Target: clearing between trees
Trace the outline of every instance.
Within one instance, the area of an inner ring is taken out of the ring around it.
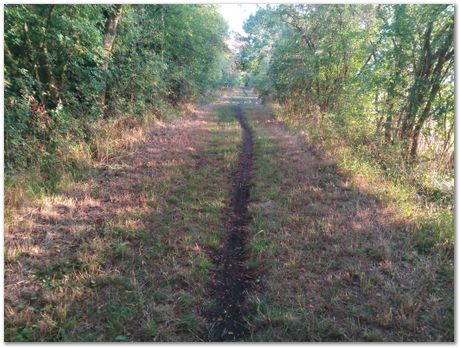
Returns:
[[[454,341],[454,260],[455,6],[451,4],[116,4],[98,4],[9,4],[4,7],[4,198],[5,340],[10,341],[391,341]],[[238,29],[233,28],[235,14],[241,21]]]
[[[255,95],[245,90],[225,91],[218,101],[204,106],[175,121],[152,124],[128,150],[123,150],[112,160],[96,166],[90,177],[73,183],[57,194],[44,196],[21,206],[5,225],[5,341],[196,341],[211,340],[276,341],[452,341],[454,336],[453,255],[438,249],[422,252],[415,246],[416,228],[399,217],[393,207],[371,193],[367,182],[344,171],[316,144],[307,142],[302,134],[290,129],[273,115],[270,106],[262,105]]]

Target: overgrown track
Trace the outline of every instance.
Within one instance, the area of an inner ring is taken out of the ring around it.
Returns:
[[[241,338],[247,330],[243,322],[243,307],[251,278],[245,265],[246,255],[245,246],[248,233],[248,220],[247,207],[249,198],[250,182],[253,152],[253,136],[250,128],[242,113],[241,106],[237,104],[236,115],[243,130],[242,148],[239,158],[238,166],[233,174],[233,189],[230,213],[226,223],[226,234],[221,245],[220,253],[216,258],[217,266],[212,287],[212,295],[216,306],[209,312],[207,316],[210,323],[206,339],[210,341],[235,341]]]

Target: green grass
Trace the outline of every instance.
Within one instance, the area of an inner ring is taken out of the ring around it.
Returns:
[[[229,202],[231,187],[230,175],[236,164],[241,146],[241,129],[235,117],[235,105],[220,103],[215,106],[212,115],[205,118],[205,131],[196,135],[192,144],[175,147],[179,141],[166,131],[162,140],[170,141],[156,164],[143,152],[107,163],[107,176],[101,171],[101,180],[85,179],[57,195],[46,195],[23,213],[26,218],[14,220],[22,243],[7,241],[5,251],[5,341],[198,341],[206,326],[200,311],[212,305],[208,290],[213,265],[208,255],[218,248],[224,231],[225,209]],[[347,152],[347,161],[320,159],[310,155],[301,136],[274,124],[262,105],[245,103],[242,109],[255,133],[255,149],[249,210],[251,216],[248,267],[254,273],[256,289],[248,295],[247,324],[250,330],[247,341],[382,341],[451,340],[453,336],[453,258],[448,245],[442,249],[439,237],[432,233],[451,218],[448,212],[433,219],[427,214],[424,228],[419,228],[385,206],[391,205],[384,194],[364,189],[358,184],[377,174],[372,167],[361,166],[363,176],[356,178],[351,171],[340,174],[345,163],[359,171],[361,160],[351,160],[353,153]],[[93,221],[90,215],[97,213],[99,202],[110,207],[101,220]],[[404,200],[409,206],[413,203],[409,194]],[[161,143],[149,148],[154,152]],[[111,182],[125,185],[111,187]],[[82,216],[81,211],[87,211],[90,216]]]
[[[248,105],[243,108],[256,134],[255,158],[250,210],[251,218],[251,237],[249,241],[249,266],[255,270],[261,291],[249,295],[250,310],[247,317],[251,332],[248,341],[378,341],[451,340],[453,336],[452,314],[453,300],[452,258],[430,244],[423,253],[413,235],[421,231],[386,208],[387,201],[382,196],[363,190],[361,185],[372,172],[372,167],[362,167],[364,174],[356,183],[349,172],[343,173],[343,162],[316,158],[302,145],[303,141],[301,134],[267,123],[269,111],[257,105]],[[334,149],[334,153],[340,158],[340,149]],[[356,160],[356,171],[361,163]],[[413,204],[408,196],[407,203]]]
[[[382,150],[377,159],[372,149],[363,144],[370,136],[372,130],[365,131],[365,127],[358,131],[351,131],[349,127],[334,122],[334,118],[330,114],[323,117],[322,124],[311,125],[306,118],[300,119],[293,116],[289,110],[274,105],[273,109],[278,118],[283,120],[298,132],[302,132],[308,141],[318,147],[329,156],[333,157],[338,167],[352,176],[363,178],[369,191],[392,206],[402,219],[409,220],[416,226],[414,238],[418,240],[417,244],[420,245],[420,251],[427,251],[432,248],[444,249],[453,254],[454,242],[453,194],[442,192],[433,185],[432,176],[436,176],[434,172],[430,174],[422,169],[408,166],[402,166],[398,161],[399,155],[396,148]],[[382,167],[382,155],[385,159],[385,165]]]
[[[165,121],[174,119],[181,115],[185,115],[188,105],[181,105],[174,107],[163,102],[159,107],[159,115],[144,111],[124,113],[122,117],[115,117],[98,121],[91,125],[91,136],[88,140],[81,137],[74,138],[77,133],[83,133],[82,129],[75,125],[68,134],[57,134],[54,140],[54,145],[50,150],[42,143],[36,144],[35,154],[30,162],[25,166],[14,168],[7,168],[5,175],[5,216],[7,223],[17,209],[28,202],[52,195],[57,195],[74,183],[83,182],[97,175],[97,171],[94,167],[99,164],[104,163],[108,165],[114,164],[114,158],[125,152],[143,140],[138,134],[140,130],[146,130],[161,114],[161,119]]]
[[[241,132],[232,107],[218,107],[207,120],[205,132],[196,138],[195,152],[170,159],[174,165],[165,162],[151,172],[149,166],[141,163],[139,168],[109,162],[109,167],[117,173],[117,177],[108,177],[109,181],[126,180],[126,187],[117,193],[119,198],[129,194],[125,205],[114,205],[117,210],[105,215],[96,231],[89,221],[70,221],[70,227],[82,224],[85,228],[71,246],[64,244],[61,258],[53,261],[44,257],[31,265],[33,276],[25,279],[38,289],[30,296],[11,299],[7,295],[5,315],[5,340],[10,341],[197,341],[204,330],[205,323],[199,312],[209,304],[207,289],[213,264],[208,256],[209,251],[218,248],[224,227],[223,210],[227,203],[230,190],[229,174],[238,156]],[[29,261],[28,252],[20,245],[15,249],[9,246],[7,268]],[[46,194],[44,200],[51,208],[67,198],[65,190],[54,198]],[[96,200],[108,193],[104,184],[88,189]],[[131,175],[124,167],[143,173],[140,183],[130,185]],[[52,222],[46,228],[54,232]],[[88,184],[84,179],[77,187]],[[69,226],[61,226],[66,231]]]

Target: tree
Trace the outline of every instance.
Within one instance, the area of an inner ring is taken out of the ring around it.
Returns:
[[[130,114],[141,115],[152,110],[161,116],[161,110],[185,102],[192,102],[211,89],[224,85],[228,79],[233,59],[225,43],[227,36],[227,26],[214,5],[50,5],[5,5],[5,161],[7,169],[13,171],[39,164],[44,168],[60,162],[59,154],[75,142],[90,141],[94,121],[102,117],[108,118]]]
[[[251,83],[264,95],[270,94],[282,104],[298,113],[308,116],[311,110],[318,108],[322,114],[335,114],[341,121],[360,125],[363,129],[373,122],[377,137],[382,137],[386,146],[400,145],[405,156],[415,162],[424,128],[437,129],[432,125],[442,118],[436,116],[440,109],[446,110],[446,96],[452,101],[454,50],[453,42],[454,28],[453,5],[314,5],[300,4],[296,5],[282,5],[261,9],[246,22],[245,29],[249,36],[243,39],[246,43],[240,55],[241,66],[251,78]]]
[[[122,5],[111,5],[104,12],[106,18],[103,37],[104,37],[104,51],[102,68],[103,70],[103,81],[104,87],[101,93],[101,104],[102,108],[106,109],[106,100],[108,91],[107,88],[107,78],[109,63],[112,51],[113,45],[116,35],[117,26],[122,14]]]

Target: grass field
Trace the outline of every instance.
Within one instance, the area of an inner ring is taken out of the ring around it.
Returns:
[[[217,248],[223,230],[222,211],[228,197],[229,186],[228,175],[238,155],[240,130],[231,113],[227,114],[229,105],[213,105],[172,123],[161,124],[152,128],[146,141],[129,153],[123,153],[114,161],[96,170],[96,174],[88,180],[74,183],[60,194],[47,196],[23,206],[17,214],[7,221],[5,235],[5,337],[7,341],[196,341],[205,327],[199,311],[207,304],[207,287],[211,262],[207,255],[208,249]]]
[[[235,117],[235,105],[239,103],[254,133],[255,147],[249,203],[250,229],[246,267],[252,275],[253,289],[247,293],[245,323],[249,332],[245,341],[452,341],[454,336],[454,312],[453,255],[437,249],[421,250],[417,246],[420,233],[410,220],[404,220],[391,204],[373,194],[364,178],[349,175],[341,166],[302,136],[274,118],[269,108],[258,103],[255,96],[244,91],[224,92],[220,100],[174,121],[152,125],[146,132],[147,137],[128,150],[123,150],[113,160],[94,166],[91,176],[70,184],[58,193],[28,201],[8,217],[5,224],[5,341],[201,341],[208,325],[203,313],[214,304],[209,288],[216,265],[212,257],[219,249],[225,230],[225,218],[230,201],[231,177],[240,153],[242,132]]]

